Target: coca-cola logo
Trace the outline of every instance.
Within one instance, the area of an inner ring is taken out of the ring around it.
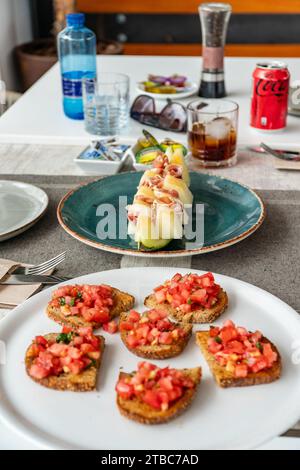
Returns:
[[[286,94],[288,90],[288,81],[286,80],[280,80],[272,81],[263,79],[259,79],[256,85],[256,94],[259,96],[273,95],[278,97],[282,96]]]

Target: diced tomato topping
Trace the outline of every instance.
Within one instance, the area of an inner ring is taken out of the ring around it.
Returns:
[[[127,346],[132,349],[138,346],[152,345],[156,345],[160,344],[165,345],[169,345],[174,343],[186,335],[184,329],[167,319],[167,313],[157,309],[152,309],[142,315],[132,310],[128,315],[126,320],[120,322],[119,328],[121,332],[124,331],[130,332],[126,335],[125,339]]]
[[[136,322],[140,320],[140,314],[137,312],[133,310],[131,310],[128,316],[128,321],[131,322]]]
[[[155,288],[154,291],[155,298],[157,303],[163,303],[167,302],[177,309],[184,313],[188,313],[199,308],[199,307],[210,308],[217,302],[221,289],[219,285],[215,283],[214,277],[212,273],[207,273],[203,275],[191,274],[183,275],[176,273],[171,280],[167,281],[162,285]]]
[[[248,373],[248,368],[246,364],[237,364],[235,368],[235,376],[239,378],[243,378],[247,377]]]
[[[124,399],[129,399],[134,394],[134,390],[132,385],[128,383],[125,382],[125,380],[119,380],[119,381],[116,386],[116,390],[119,395]]]
[[[114,320],[111,321],[103,324],[103,330],[111,334],[115,334],[118,330],[118,325],[116,321]]]
[[[273,350],[271,344],[263,338],[262,334],[258,331],[254,332],[249,332],[246,328],[237,326],[232,321],[227,320],[221,328],[215,327],[210,329],[207,345],[209,352],[213,354],[218,364],[225,368],[227,372],[231,372],[234,376],[240,378],[247,377],[250,372],[256,373],[269,368],[278,360],[277,352]]]
[[[210,337],[215,337],[219,335],[220,329],[217,327],[211,327],[209,333],[210,333]]]
[[[37,345],[47,346],[48,342],[43,336],[36,336],[35,341],[35,343],[39,344]]]
[[[116,385],[116,392],[123,399],[128,400],[137,397],[152,408],[159,410],[166,410],[177,400],[183,395],[186,389],[190,389],[195,387],[195,382],[181,371],[167,367],[163,368],[158,368],[153,364],[146,362],[140,362],[138,365],[138,370],[132,375],[125,378],[121,378]]]
[[[101,354],[100,347],[100,339],[93,335],[91,327],[79,328],[76,332],[69,328],[64,327],[61,334],[56,335],[56,340],[49,340],[42,336],[37,336],[30,347],[30,352],[33,359],[29,372],[32,377],[39,380],[49,376],[56,376],[65,373],[79,374],[87,367],[93,364],[93,360],[98,360]]]
[[[69,285],[58,288],[52,295],[52,298],[49,305],[59,309],[64,316],[77,315],[83,317],[86,322],[95,322],[100,324],[109,322],[110,318],[110,310],[113,305],[112,289],[110,286],[102,285]]]
[[[165,302],[166,298],[166,295],[164,291],[162,290],[158,290],[160,291],[156,291],[155,294],[156,301],[157,303],[161,303]]]
[[[40,380],[48,376],[49,374],[49,373],[48,369],[43,367],[43,366],[35,364],[34,364],[30,367],[30,371],[29,372],[32,377],[36,379]]]

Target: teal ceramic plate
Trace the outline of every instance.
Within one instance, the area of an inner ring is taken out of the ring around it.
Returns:
[[[240,184],[224,178],[192,172],[191,177],[191,190],[194,196],[194,208],[197,203],[204,203],[204,243],[194,241],[192,246],[184,240],[174,240],[162,250],[156,251],[139,251],[136,243],[129,237],[125,238],[119,236],[119,196],[127,196],[128,204],[132,203],[142,173],[124,173],[104,178],[79,187],[71,191],[60,201],[57,212],[59,221],[62,226],[70,235],[86,244],[96,248],[116,253],[147,257],[162,256],[186,256],[204,253],[224,248],[243,240],[254,232],[263,222],[265,215],[264,204],[257,194],[252,190]],[[99,239],[99,221],[104,231],[103,221],[107,214],[97,215],[97,209],[102,204],[110,204],[116,208],[116,228],[117,237],[113,236],[106,239]],[[193,210],[193,221],[194,229],[197,225],[196,211]]]

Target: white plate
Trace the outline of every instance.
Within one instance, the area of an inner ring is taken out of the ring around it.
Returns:
[[[28,184],[16,181],[0,180],[0,242],[13,237],[25,231],[38,221],[40,217],[44,214],[48,205],[48,197],[46,193],[38,187]]]
[[[24,352],[35,335],[61,330],[58,325],[46,317],[44,310],[53,287],[36,295],[10,313],[0,324],[0,338],[7,346],[7,360],[5,366],[0,366],[0,419],[17,432],[43,448],[102,449],[179,449],[253,448],[285,431],[296,422],[300,415],[300,366],[291,363],[292,345],[293,341],[300,338],[300,317],[294,310],[274,296],[254,286],[226,276],[216,275],[216,279],[228,293],[230,306],[219,323],[228,318],[252,330],[259,329],[279,347],[283,362],[282,378],[272,384],[240,388],[222,389],[217,387],[201,354],[192,337],[186,350],[177,358],[161,361],[152,361],[161,366],[169,364],[176,367],[194,367],[200,364],[203,368],[203,378],[192,406],[181,416],[165,425],[147,426],[133,422],[121,416],[116,406],[114,389],[120,366],[126,371],[133,371],[140,360],[126,349],[118,335],[105,334],[106,347],[96,392],[79,393],[53,391],[36,384],[26,375],[24,367]],[[75,283],[107,283],[136,295],[136,308],[143,310],[142,302],[144,297],[151,292],[152,288],[175,273],[178,269],[160,268],[130,268],[96,273],[76,278]],[[193,329],[205,329],[205,326],[197,325]],[[181,273],[189,271],[180,268]]]
[[[140,81],[138,84],[137,82],[137,88],[138,92],[152,97],[155,99],[160,100],[164,100],[171,99],[175,101],[179,99],[183,99],[189,97],[193,95],[198,91],[198,87],[200,87],[195,83],[190,83],[188,87],[184,88],[184,90],[176,93],[167,93],[163,94],[157,93],[153,93],[145,91],[143,86]]]

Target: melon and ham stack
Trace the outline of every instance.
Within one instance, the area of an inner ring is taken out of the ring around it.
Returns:
[[[193,196],[189,188],[190,182],[189,173],[184,158],[183,152],[181,148],[173,150],[170,145],[165,151],[165,153],[161,152],[154,161],[151,169],[145,171],[141,179],[132,204],[127,206],[128,216],[128,234],[138,243],[140,250],[158,250],[164,248],[172,239],[182,239],[184,227],[188,222],[188,215],[186,209],[192,205],[193,200]]]

